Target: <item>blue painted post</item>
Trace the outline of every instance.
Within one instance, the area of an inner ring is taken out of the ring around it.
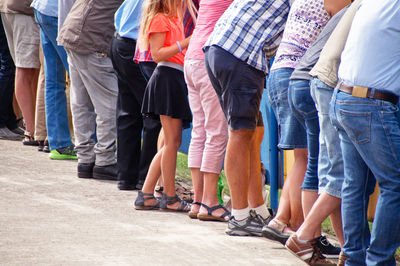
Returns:
[[[270,115],[269,119],[270,133],[270,163],[269,167],[270,173],[270,197],[271,207],[275,212],[278,207],[278,195],[279,173],[279,160],[277,147],[278,141],[278,128],[276,118],[273,111],[271,106],[269,104],[269,111]]]

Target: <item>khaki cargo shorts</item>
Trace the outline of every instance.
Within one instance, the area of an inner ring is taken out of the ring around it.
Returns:
[[[15,14],[1,13],[1,17],[3,25],[6,35],[10,52],[16,66],[20,68],[40,68],[39,56],[40,34],[38,25],[35,21],[33,16],[26,15],[22,14]]]

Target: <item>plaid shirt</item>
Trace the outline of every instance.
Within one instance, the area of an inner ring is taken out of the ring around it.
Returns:
[[[289,0],[235,0],[229,7],[217,22],[213,32],[206,43],[204,47],[215,45],[225,50],[233,55],[237,58],[247,63],[253,67],[268,74],[269,59],[273,57],[278,47],[280,42],[290,7]]]
[[[185,37],[189,37],[192,33],[194,29],[195,25],[193,19],[190,14],[188,10],[184,13],[183,24]],[[151,56],[150,50],[142,51],[140,51],[138,45],[137,45],[135,53],[135,57],[133,59],[136,63],[143,62],[153,61],[152,57]],[[197,10],[199,7],[199,1],[197,0],[192,0]]]

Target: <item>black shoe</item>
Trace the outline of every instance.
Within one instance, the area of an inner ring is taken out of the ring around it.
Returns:
[[[45,140],[43,150],[43,152],[48,153],[50,153],[50,150],[48,140]]]
[[[339,255],[341,251],[341,248],[336,246],[329,242],[325,235],[321,235],[317,240],[317,244],[321,251],[321,252],[326,258],[333,259],[339,258]]]
[[[39,142],[38,151],[43,151],[44,149],[44,141],[37,141]]]
[[[78,163],[77,172],[77,176],[80,178],[93,178],[93,169],[95,164],[93,163]]]
[[[144,180],[139,180],[136,185],[136,189],[139,190],[141,190],[142,189],[144,184]]]
[[[126,182],[128,181],[123,180],[119,180],[117,186],[118,184],[118,189],[121,190],[137,190],[136,185],[137,184],[133,184]]]
[[[111,180],[116,181],[117,179],[117,164],[113,164],[111,165],[101,166],[95,165],[93,169],[93,177],[94,179],[107,180]]]

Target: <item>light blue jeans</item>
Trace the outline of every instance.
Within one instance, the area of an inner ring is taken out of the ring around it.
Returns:
[[[390,102],[375,99],[354,97],[349,94],[341,92],[336,89],[331,102],[330,116],[333,124],[337,127],[339,131],[343,155],[345,179],[342,190],[342,210],[345,241],[343,248],[345,255],[349,256],[346,265],[395,265],[394,253],[400,244],[400,124],[398,118],[398,107]],[[377,181],[381,192],[378,199],[372,232],[370,237],[367,219],[368,196],[374,191],[375,179],[368,172],[367,167],[371,170]]]
[[[329,108],[334,88],[331,87],[315,77],[310,83],[310,91],[318,112],[319,125],[320,129],[319,140],[318,170],[319,188],[319,193],[324,192],[334,197],[341,198],[341,192],[344,179],[344,174],[342,152],[340,145],[339,135],[337,130],[332,125],[329,116]]]
[[[56,39],[57,35],[57,28],[58,18],[45,15],[35,10],[35,19],[40,28],[40,33],[45,65],[45,99],[46,121],[48,139],[51,150],[66,147],[72,144],[69,129],[67,107],[67,101],[65,92],[66,84],[66,70],[68,70],[67,55],[63,47],[57,45]]]
[[[307,137],[308,159],[307,168],[304,180],[301,189],[309,191],[318,191],[318,165],[319,143],[319,127],[317,110],[310,93],[310,84],[309,80],[299,79],[290,80],[289,85],[288,100],[290,109],[298,121],[302,125]]]

